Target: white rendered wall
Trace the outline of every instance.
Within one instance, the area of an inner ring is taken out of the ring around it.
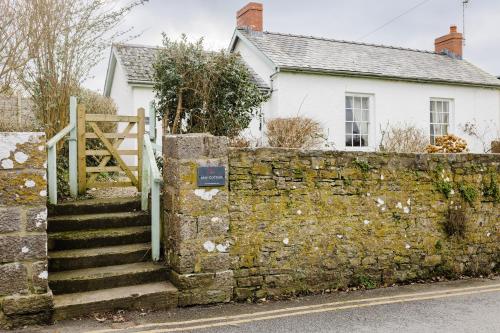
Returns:
[[[128,84],[125,74],[120,64],[118,62],[115,68],[114,78],[111,89],[110,96],[114,101],[117,106],[118,110],[117,114],[133,116],[137,115],[137,110],[142,106],[145,110],[145,116],[149,118],[149,104],[154,98],[154,94],[151,86],[132,86]],[[136,140],[134,139],[125,139],[123,143],[121,144],[120,149],[127,150],[137,149]],[[137,166],[137,157],[124,155],[122,157],[127,165],[132,166]],[[157,136],[156,143],[161,145],[161,135],[162,131],[161,126],[161,122],[157,122]],[[117,129],[121,132],[126,127],[126,123],[120,123]],[[136,133],[136,128],[134,127],[131,132]],[[149,131],[149,126],[146,124],[146,131]]]
[[[298,114],[312,118],[320,122],[328,134],[329,141],[333,142],[336,148],[342,150],[346,149],[344,140],[345,134],[345,94],[350,93],[371,94],[370,127],[369,151],[377,148],[380,140],[380,126],[385,127],[386,124],[406,123],[415,125],[429,134],[429,102],[431,98],[453,99],[449,132],[465,138],[468,142],[472,152],[482,152],[483,148],[479,141],[464,134],[460,129],[460,125],[473,120],[482,128],[489,128],[486,140],[489,141],[498,135],[499,129],[500,100],[498,90],[433,84],[425,84],[372,79],[340,77],[325,75],[281,72],[276,75],[279,79],[279,88],[272,93],[276,95],[265,107],[268,112],[266,119],[273,117],[290,117]],[[275,99],[280,101],[271,106]]]
[[[246,44],[238,39],[234,48],[234,53],[239,53],[245,61],[260,77],[272,90],[277,89],[276,83],[272,75],[275,71],[274,67],[260,55],[253,50]],[[241,135],[251,141],[252,145],[256,145],[260,146],[266,143],[264,133],[266,117],[272,117],[273,113],[277,106],[278,94],[272,94],[271,98],[268,102],[263,104],[259,110],[257,110],[257,114],[247,129],[243,131]]]
[[[131,116],[135,114],[132,107],[133,103],[133,97],[132,88],[128,85],[125,73],[122,66],[117,62],[112,83],[110,94],[118,109],[117,114]],[[136,149],[132,139],[125,139],[119,148],[120,150],[131,149]],[[123,159],[126,164],[130,166],[134,166],[137,164],[136,159],[132,156],[123,156]],[[125,123],[119,123],[118,127],[118,131],[122,133],[126,126]]]

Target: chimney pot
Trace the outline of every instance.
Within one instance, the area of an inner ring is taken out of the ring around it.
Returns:
[[[246,28],[255,31],[263,32],[263,7],[262,3],[250,2],[239,10],[236,14],[237,24],[237,28]]]
[[[438,53],[443,54],[443,53],[455,58],[462,59],[463,53],[463,37],[462,33],[459,33],[456,25],[451,25],[449,34],[440,37],[435,40],[435,52]]]

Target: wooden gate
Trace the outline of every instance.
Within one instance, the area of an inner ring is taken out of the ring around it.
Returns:
[[[83,195],[88,188],[136,186],[139,190],[141,189],[142,175],[143,144],[144,132],[144,108],[138,109],[137,116],[130,116],[99,114],[86,114],[84,105],[79,105],[77,112],[78,174],[78,192]],[[99,174],[106,172],[119,173],[126,180],[111,181],[107,180],[103,181],[98,179]],[[136,149],[120,150],[119,148],[126,139],[136,139]],[[104,123],[116,123],[116,133],[104,133],[99,125]],[[87,149],[87,140],[92,139],[99,141],[103,147],[99,149]],[[122,157],[123,155],[132,156],[137,156],[137,165],[127,165]],[[87,156],[93,156],[94,160],[98,161],[98,166],[87,166]],[[118,123],[126,123],[126,125],[120,133]],[[111,161],[115,161],[114,165],[108,165]],[[131,131],[135,128],[135,132]]]

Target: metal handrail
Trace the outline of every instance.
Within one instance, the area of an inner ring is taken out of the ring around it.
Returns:
[[[160,202],[161,188],[163,180],[157,164],[151,140],[149,134],[144,134],[144,152],[142,170],[141,208],[145,211],[148,210],[149,195],[151,192],[151,233],[152,255],[153,261],[158,261],[160,257]]]
[[[70,135],[69,144],[69,180],[70,194],[73,198],[77,196],[77,147],[76,118],[77,102],[76,97],[72,96],[70,99],[70,124],[64,128],[50,139],[46,142],[47,152],[47,166],[48,188],[48,192],[49,202],[52,204],[57,204],[57,143],[68,134]]]

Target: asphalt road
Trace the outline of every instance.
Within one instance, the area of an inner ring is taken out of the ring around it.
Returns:
[[[230,304],[206,307],[195,307],[145,314],[131,312],[123,314],[125,320],[121,323],[110,320],[99,322],[91,318],[64,321],[52,326],[25,329],[21,332],[49,332],[135,333],[189,332],[204,333],[218,333],[243,332],[247,333],[292,332],[433,332],[500,332],[500,278],[494,279],[476,279],[430,284],[420,284],[365,291],[343,292],[299,298],[290,301],[270,302],[259,304]]]

